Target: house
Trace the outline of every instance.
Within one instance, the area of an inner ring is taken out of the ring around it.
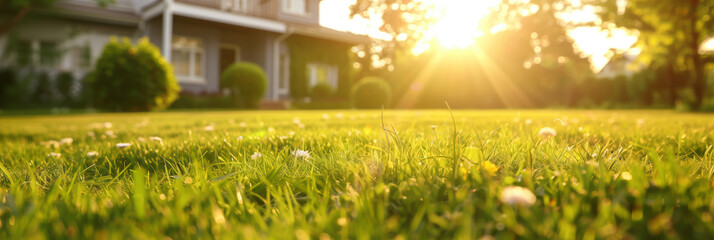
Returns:
[[[595,76],[599,79],[612,79],[616,77],[621,76],[628,78],[632,77],[635,73],[639,71],[643,68],[642,64],[637,64],[637,60],[638,54],[626,53],[624,54],[619,54],[611,58],[609,61]]]
[[[34,69],[50,71],[70,71],[79,77],[91,70],[92,64],[100,55],[105,44],[114,36],[136,39],[146,37],[161,50],[162,55],[172,63],[178,81],[186,93],[221,93],[220,79],[221,71],[233,62],[246,61],[258,64],[265,70],[269,83],[266,99],[275,101],[305,97],[311,86],[324,82],[331,85],[340,93],[348,93],[352,78],[352,64],[349,54],[351,46],[369,43],[369,37],[324,28],[319,25],[320,0],[116,0],[103,7],[96,0],[59,0],[52,9],[36,12],[34,16],[14,27],[11,33],[0,37],[0,53],[4,65],[30,66]]]

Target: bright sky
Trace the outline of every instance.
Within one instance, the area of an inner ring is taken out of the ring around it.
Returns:
[[[598,72],[609,60],[609,48],[628,49],[638,39],[624,30],[616,30],[609,34],[596,27],[581,27],[569,31],[569,35],[576,41],[576,48],[580,49],[584,55],[590,57],[593,69]],[[390,39],[389,35],[378,30],[381,20],[377,14],[373,12],[372,20],[362,18],[357,15],[354,20],[349,17],[350,12],[349,8],[356,0],[322,0],[321,4],[320,25],[342,31],[348,31],[359,34],[366,34],[375,38]],[[464,0],[440,0],[436,2],[446,6],[447,16],[439,23],[444,26],[452,26],[456,25],[463,26],[463,24],[453,24],[453,22],[463,23],[462,18],[469,20],[478,19],[480,14],[473,14],[473,9],[486,9],[480,6],[487,5],[486,1]],[[443,44],[458,46],[465,44],[456,35],[465,35],[478,38],[479,32],[466,32],[464,27],[457,29],[441,29],[437,23],[436,37]],[[592,21],[598,19],[591,8],[585,8],[584,10],[563,15],[562,18],[572,21]],[[424,48],[426,46],[416,46]]]

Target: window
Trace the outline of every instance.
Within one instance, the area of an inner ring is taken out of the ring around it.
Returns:
[[[38,66],[48,68],[53,68],[57,67],[61,56],[61,52],[56,42],[49,41],[27,40],[17,40],[11,51],[14,51],[15,61],[18,66]]]
[[[322,83],[326,83],[333,87],[333,89],[337,89],[338,81],[338,70],[337,66],[333,65],[324,64],[318,63],[309,63],[307,66],[307,70],[309,82],[309,87],[312,87],[318,84]]]
[[[293,14],[301,15],[305,15],[307,12],[306,0],[281,0],[281,8],[283,12]]]
[[[41,41],[39,44],[39,60],[40,66],[52,68],[57,66],[59,61],[60,53],[56,42]]]
[[[91,47],[88,43],[83,46],[76,46],[73,48],[72,61],[72,65],[74,69],[89,69],[91,66]]]
[[[33,46],[32,41],[24,40],[19,40],[16,45],[15,48],[16,63],[20,66],[28,66],[32,65],[33,61],[32,62],[33,56]]]
[[[204,47],[202,39],[180,36],[173,36],[172,41],[171,63],[173,64],[175,74],[179,82],[192,83],[204,83],[205,79],[203,75],[204,61]]]

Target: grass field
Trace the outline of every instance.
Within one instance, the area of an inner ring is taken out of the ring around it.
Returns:
[[[104,239],[249,239],[262,238],[285,239],[393,239],[509,239],[516,238],[539,239],[714,239],[714,149],[714,116],[657,111],[454,111],[431,111],[387,111],[382,115],[381,111],[191,112],[2,117],[0,123],[0,239],[52,239],[75,238]],[[546,131],[538,133],[544,127],[554,128],[556,134]]]

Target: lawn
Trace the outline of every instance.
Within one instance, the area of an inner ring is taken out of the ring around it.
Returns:
[[[392,239],[509,239],[516,238],[539,239],[634,239],[714,239],[714,149],[714,116],[663,111],[569,111],[565,110],[513,111],[454,111],[452,116],[448,110],[412,111],[342,111],[218,112],[186,112],[0,117],[0,239],[52,239],[75,238],[104,239],[250,239],[261,238],[284,239]]]

